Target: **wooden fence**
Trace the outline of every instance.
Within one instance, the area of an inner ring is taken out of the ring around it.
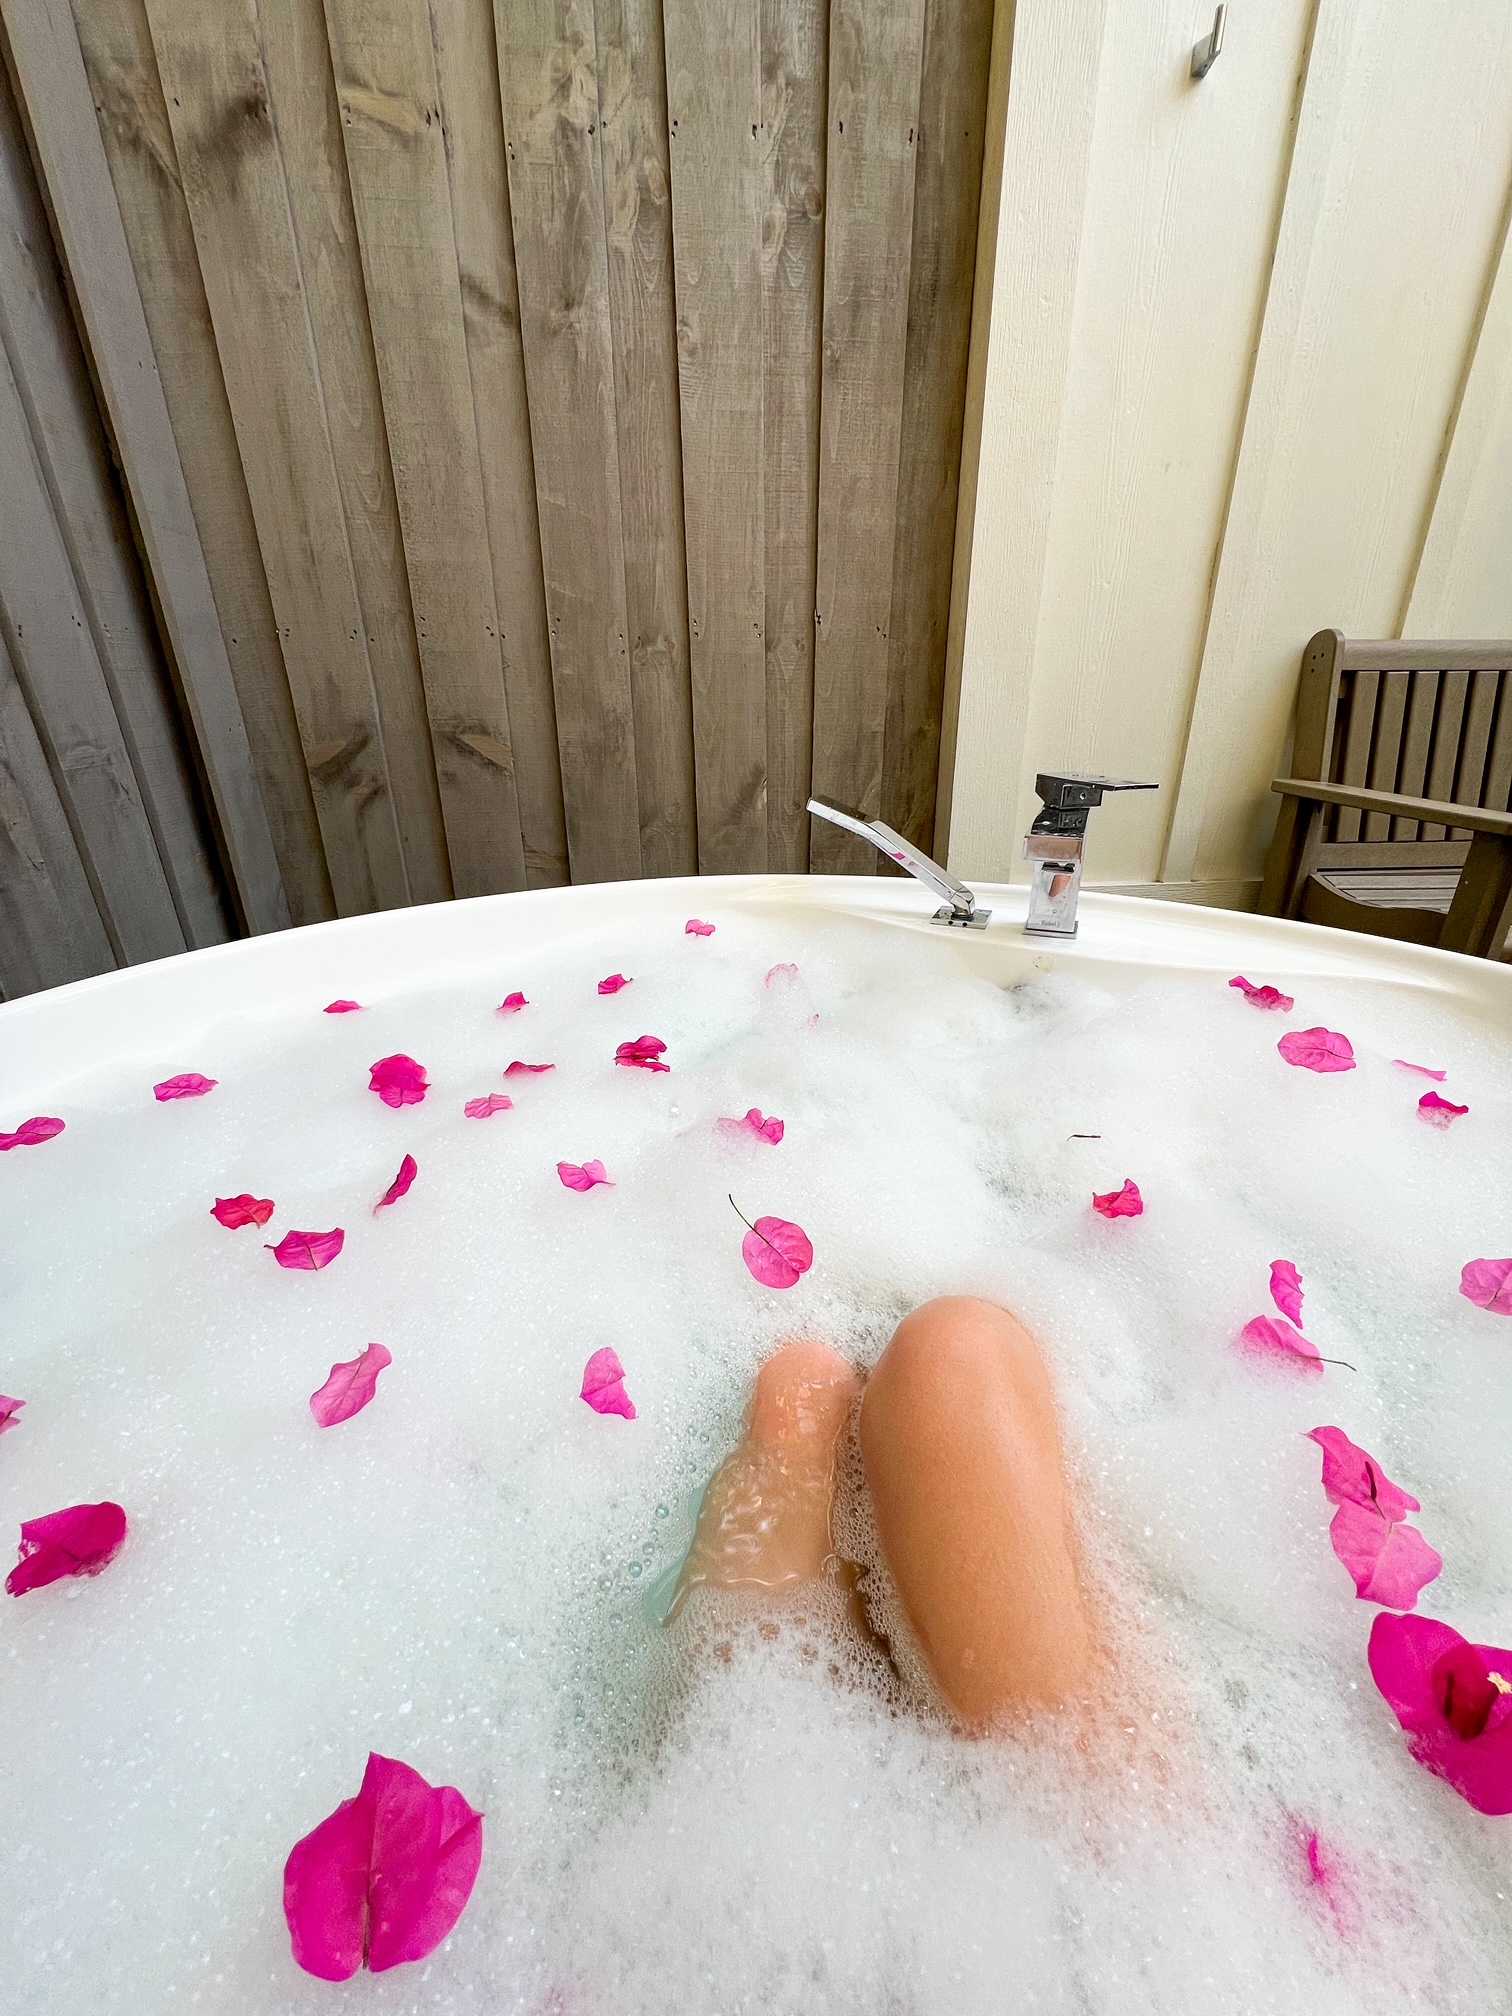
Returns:
[[[397,0],[74,0],[0,0],[7,54],[125,490],[232,901],[249,928],[526,886],[665,873],[873,868],[872,852],[804,815],[810,789],[877,811],[927,846],[932,834],[992,14],[988,0]],[[178,828],[143,799],[160,874],[180,912]],[[23,510],[6,456],[0,466],[0,527]]]

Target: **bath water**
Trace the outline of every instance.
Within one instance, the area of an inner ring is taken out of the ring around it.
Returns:
[[[1512,1249],[1510,1053],[1405,989],[1297,981],[1294,1013],[1259,1012],[1218,976],[1149,980],[1122,995],[1052,972],[1008,991],[963,973],[949,939],[731,911],[701,940],[668,922],[494,960],[440,989],[410,972],[350,1015],[248,1006],[167,1055],[140,1040],[33,1095],[68,1131],[0,1158],[0,1388],[28,1402],[0,1451],[5,1566],[21,1519],[103,1497],[127,1508],[129,1540],[106,1572],[0,1603],[0,2010],[38,2016],[345,2009],[566,2016],[764,2012],[1481,2012],[1512,2007],[1512,1820],[1486,1819],[1415,1764],[1365,1665],[1371,1616],[1331,1550],[1314,1425],[1339,1424],[1424,1504],[1417,1522],[1447,1564],[1418,1606],[1480,1642],[1512,1643],[1512,1327],[1458,1295],[1463,1262]],[[1084,1726],[969,1742],[899,1688],[818,1598],[772,1614],[691,1603],[668,1630],[646,1597],[688,1541],[688,1505],[736,1438],[754,1370],[781,1340],[809,1333],[873,1363],[903,1312],[942,1292],[991,1296],[1036,1330],[1056,1378],[1084,1546],[1124,1645]],[[486,1812],[482,1874],[458,1929],[427,1961],[335,1988],[296,1970],[280,1910],[287,1851],[358,1785],[369,1749],[402,1758]],[[1302,1270],[1308,1337],[1354,1367],[1301,1377],[1234,1351],[1280,1257]],[[817,1257],[791,1292],[752,1280],[739,1209],[801,1223]],[[322,1431],[307,1396],[373,1340],[393,1353],[371,1406]],[[1351,1037],[1359,1068],[1323,1077],[1280,1060],[1281,1032],[1319,1023]],[[613,1345],[639,1418],[595,1415],[577,1395],[586,1359]],[[399,1051],[427,1067],[425,1102],[391,1110],[368,1090],[368,1066]],[[282,1271],[263,1242],[343,1226],[345,1250],[322,1272]],[[1443,1068],[1466,1118],[1431,1129],[1399,1056]],[[222,1229],[209,1206],[242,1190],[277,1201],[267,1228]],[[666,1042],[667,1073],[615,1066],[616,1045],[649,1032]],[[158,1105],[152,1084],[184,1070],[218,1080],[209,1096]],[[1145,1215],[1107,1222],[1089,1204],[1133,1177]],[[780,1144],[715,1126],[756,1106],[786,1124]],[[567,1190],[555,1164],[594,1159],[613,1185]],[[373,1213],[406,1152],[419,1164],[408,1195]],[[515,1104],[480,1121],[462,1109],[493,1091]],[[515,1058],[556,1070],[502,1078]]]

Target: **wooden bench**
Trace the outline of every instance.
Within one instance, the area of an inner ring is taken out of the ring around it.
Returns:
[[[1512,642],[1351,641],[1332,628],[1315,634],[1302,655],[1291,775],[1272,782],[1283,801],[1259,899],[1261,911],[1495,958],[1503,951],[1512,919]]]

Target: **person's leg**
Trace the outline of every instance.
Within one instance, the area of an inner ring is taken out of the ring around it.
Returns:
[[[1049,1377],[1034,1338],[1007,1310],[965,1297],[936,1299],[904,1319],[867,1383],[860,1418],[861,1449],[884,1557],[934,1678],[951,1708],[968,1726],[982,1727],[1018,1706],[1057,1705],[1086,1691],[1094,1656],[1093,1627],[1077,1567],[1057,1416]]]

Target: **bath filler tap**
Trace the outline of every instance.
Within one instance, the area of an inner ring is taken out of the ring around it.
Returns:
[[[1046,773],[1036,776],[1035,790],[1043,805],[1024,841],[1024,853],[1032,868],[1028,912],[1024,928],[1027,934],[1071,938],[1078,932],[1077,911],[1086,828],[1090,811],[1102,803],[1103,792],[1156,789],[1156,784],[1091,775]]]
[[[867,840],[945,901],[931,921],[949,926],[984,929],[992,912],[979,908],[973,892],[881,820],[867,820],[864,814],[809,797],[806,810]]]

